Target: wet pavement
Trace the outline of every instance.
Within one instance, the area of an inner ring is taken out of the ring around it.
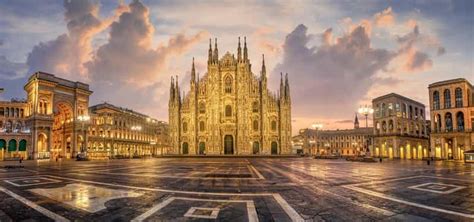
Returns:
[[[344,160],[319,160],[307,158],[159,158],[147,159],[96,161],[64,161],[60,162],[38,161],[27,161],[22,164],[24,168],[5,169],[4,165],[19,165],[15,162],[0,162],[0,221],[210,221],[214,220],[225,221],[391,221],[474,221],[474,165],[457,162],[439,162],[429,165],[422,161],[396,160],[373,163],[348,162]]]

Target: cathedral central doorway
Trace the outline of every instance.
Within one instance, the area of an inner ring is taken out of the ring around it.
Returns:
[[[278,147],[277,143],[273,141],[271,144],[271,154],[274,155],[278,154]]]
[[[230,135],[226,135],[224,138],[224,154],[234,154],[233,143],[233,136]]]
[[[204,155],[205,153],[205,143],[204,142],[200,142],[199,145],[199,155]]]
[[[188,147],[188,143],[186,142],[185,141],[182,145],[182,154],[188,154],[189,152]]]

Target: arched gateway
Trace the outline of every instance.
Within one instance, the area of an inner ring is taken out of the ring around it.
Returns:
[[[87,144],[87,135],[84,131],[88,128],[88,123],[81,123],[78,117],[88,115],[89,97],[92,93],[89,89],[89,85],[79,82],[74,82],[66,80],[44,72],[35,72],[29,79],[24,88],[27,93],[27,101],[30,107],[31,112],[31,116],[26,123],[32,134],[32,145],[28,152],[30,157],[34,159],[43,158],[53,158],[57,157],[72,158],[76,155],[81,152],[81,143]]]

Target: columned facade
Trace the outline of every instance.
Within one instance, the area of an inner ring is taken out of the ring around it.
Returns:
[[[430,104],[431,114],[431,127],[432,129],[430,141],[430,145],[433,157],[440,159],[455,160],[464,160],[464,152],[474,149],[474,135],[473,131],[474,121],[474,93],[473,87],[466,79],[453,79],[434,83],[429,85]]]
[[[421,159],[430,157],[429,156],[428,124],[425,117],[425,106],[421,103],[394,93],[392,93],[373,99],[372,104],[374,108],[373,120],[374,130],[374,147],[371,152],[372,156],[376,157],[404,159]]]
[[[150,156],[158,156],[168,153],[168,126],[165,122],[159,121],[148,116],[134,111],[106,103],[102,103],[89,108],[89,112],[91,116],[90,122],[87,126],[88,142],[87,156],[91,159],[124,158],[134,158]]]
[[[66,80],[44,72],[35,72],[29,79],[24,88],[27,94],[27,101],[30,112],[25,123],[31,132],[32,147],[28,152],[30,159],[57,158],[71,158],[79,153],[79,148],[78,143],[88,139],[79,136],[81,131],[77,119],[79,115],[87,115],[88,110],[89,96],[92,92],[87,84]]]
[[[31,133],[29,129],[26,125],[26,118],[29,114],[29,107],[27,102],[22,100],[13,100],[9,101],[0,101],[0,160],[13,159],[21,158],[26,159],[30,158],[28,151],[32,149],[31,138]]]

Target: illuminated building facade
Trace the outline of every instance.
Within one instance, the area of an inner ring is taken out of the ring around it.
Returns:
[[[473,131],[474,123],[474,93],[473,86],[465,79],[460,78],[433,83],[429,85],[431,125],[430,143],[432,150],[432,156],[438,159],[446,159],[463,160],[465,151],[474,150],[474,135]]]

